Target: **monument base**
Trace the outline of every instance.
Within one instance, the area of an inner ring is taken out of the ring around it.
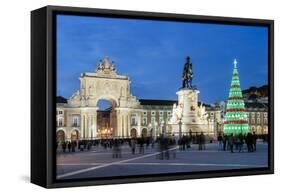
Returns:
[[[200,103],[198,103],[198,94],[200,93],[198,89],[192,88],[182,88],[176,93],[178,96],[178,105],[174,104],[172,117],[169,122],[168,126],[170,133],[175,134],[175,135],[180,134],[180,130],[182,134],[197,134],[202,132],[205,134],[214,135],[214,130],[208,118],[208,115],[206,111],[205,112],[205,107]],[[181,123],[181,131],[180,128],[180,124],[178,123]]]

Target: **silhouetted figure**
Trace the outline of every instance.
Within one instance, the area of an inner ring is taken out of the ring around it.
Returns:
[[[217,138],[218,144],[218,150],[223,150],[223,138],[221,134],[219,134]]]
[[[231,153],[233,153],[234,139],[233,134],[231,134],[228,139],[228,142]]]
[[[239,152],[243,151],[243,149],[244,139],[243,134],[240,133],[237,138],[238,150]]]
[[[223,150],[226,151],[227,147],[228,138],[225,134],[223,137]]]
[[[145,141],[144,143],[144,137],[142,136],[139,141],[139,152],[140,154],[144,154],[144,145]]]
[[[136,141],[133,137],[130,142],[131,146],[132,154],[135,154],[136,142]]]
[[[67,142],[68,152],[71,152],[71,143],[69,142]]]
[[[75,152],[76,143],[74,142],[71,143],[72,152]]]
[[[66,142],[63,142],[62,145],[63,152],[65,153],[66,149]]]
[[[186,148],[186,136],[184,134],[181,141],[182,149],[183,150],[187,149]]]
[[[119,140],[118,139],[114,139],[116,140],[113,140],[113,156],[111,157],[116,158],[121,158],[122,157],[121,153],[121,149]]]
[[[248,150],[248,152],[253,152],[253,138],[251,133],[249,132],[246,137],[246,142]]]
[[[256,151],[257,137],[257,136],[255,132],[254,131],[252,136],[253,142],[253,151]]]
[[[198,141],[199,146],[198,147],[199,150],[203,150],[204,149],[205,150],[206,149],[205,146],[205,136],[202,131],[201,133],[198,138],[199,138]]]

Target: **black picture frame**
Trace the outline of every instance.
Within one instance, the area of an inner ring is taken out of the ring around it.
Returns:
[[[274,174],[274,20],[268,20],[222,17],[192,15],[130,11],[102,9],[53,6],[47,6],[31,12],[31,182],[40,186],[48,188],[66,187],[96,185],[114,184],[144,182],[176,180],[221,177],[267,174]],[[264,26],[268,28],[268,69],[269,97],[269,137],[268,168],[246,169],[217,171],[197,172],[178,174],[141,176],[116,178],[69,180],[60,181],[55,178],[56,153],[55,148],[56,141],[54,128],[56,128],[55,120],[56,102],[56,23],[55,14],[61,14],[97,16],[108,17],[143,19],[188,22],[219,24],[225,24],[253,26]]]

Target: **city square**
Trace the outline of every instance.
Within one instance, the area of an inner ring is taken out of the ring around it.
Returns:
[[[138,148],[135,154],[132,154],[131,148],[127,145],[122,145],[122,158],[112,158],[114,152],[112,148],[105,148],[101,146],[97,146],[90,149],[90,150],[62,153],[62,150],[59,151],[57,159],[57,173],[58,179],[92,178],[101,177],[127,176],[140,175],[158,175],[162,173],[171,173],[194,172],[218,170],[260,168],[268,166],[268,160],[267,156],[268,144],[260,141],[257,144],[257,151],[255,152],[247,153],[246,144],[242,152],[235,151],[233,154],[229,151],[218,150],[218,144],[214,143],[210,144],[206,144],[206,150],[198,150],[198,145],[195,144],[186,150],[182,151],[176,146],[169,151],[169,159],[163,158],[163,160],[159,159],[160,153],[157,144],[153,148],[145,146],[145,150],[144,154],[140,154]],[[177,155],[173,158],[174,151]]]
[[[198,26],[191,24],[178,24],[178,31],[186,32],[193,31],[194,40],[187,36],[177,37],[166,34],[155,34],[154,28],[144,20],[140,26],[144,27],[137,30],[133,27],[133,21],[124,21],[124,28],[117,28],[121,33],[113,33],[104,40],[106,26],[94,22],[89,18],[79,18],[74,25],[78,28],[73,28],[66,16],[60,16],[57,21],[62,27],[58,29],[58,64],[56,110],[56,178],[60,180],[70,179],[99,178],[130,176],[155,175],[171,173],[184,173],[263,168],[268,167],[268,134],[270,130],[268,126],[269,115],[268,94],[268,87],[265,70],[261,72],[255,65],[262,61],[262,68],[266,67],[266,55],[250,55],[248,51],[252,49],[252,41],[248,42],[239,50],[235,41],[239,42],[241,38],[249,35],[248,29],[242,32],[234,26],[227,27],[227,33],[219,26],[211,27],[202,23],[202,28],[213,31],[213,37],[207,40],[216,44],[214,37],[230,44],[229,51],[225,51],[221,45],[212,50],[207,44],[200,45],[205,50],[206,56],[199,52],[193,51],[204,36],[197,37],[196,30]],[[162,50],[169,49],[167,56],[161,54],[161,50],[156,47],[153,53],[150,49],[156,45],[147,40],[147,36],[142,36],[138,30],[144,30],[157,41],[169,40],[178,47],[183,47],[171,55],[170,44]],[[260,37],[264,38],[267,32],[261,28],[253,28],[249,30],[255,32],[259,35],[255,41],[257,52],[266,51],[266,45],[259,43]],[[88,25],[86,38],[73,43],[69,41],[86,26],[85,21]],[[157,26],[165,32],[170,32],[170,23],[161,23]],[[132,33],[142,37],[145,44],[141,41],[136,43],[134,38],[123,34]],[[93,39],[100,49],[84,50],[93,46],[87,38]],[[189,42],[193,42],[193,47],[183,46],[182,39]],[[104,22],[114,26],[115,20],[104,19]],[[93,38],[91,33],[96,31],[100,32],[99,36]],[[125,41],[136,50],[129,48],[121,40]],[[233,38],[225,35],[233,33]],[[222,37],[214,35],[221,32]],[[118,52],[123,49],[127,48],[125,52]],[[64,39],[67,35],[71,39]],[[237,54],[239,58],[232,57]],[[97,61],[93,66],[92,61]]]

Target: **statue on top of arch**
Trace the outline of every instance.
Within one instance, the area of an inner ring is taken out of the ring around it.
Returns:
[[[113,63],[115,62],[111,61],[111,63],[109,57],[106,56],[102,61],[101,59],[97,65],[97,73],[112,74],[116,74],[116,69]]]

